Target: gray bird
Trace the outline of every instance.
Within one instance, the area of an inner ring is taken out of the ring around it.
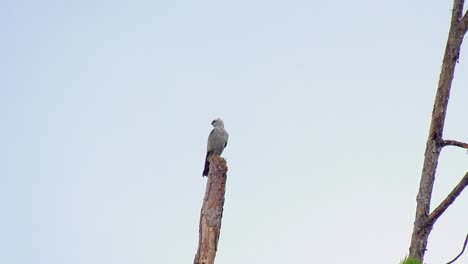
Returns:
[[[211,122],[211,124],[214,128],[212,130],[208,138],[207,147],[207,151],[203,173],[202,176],[208,176],[210,162],[210,158],[214,155],[221,155],[224,149],[227,145],[229,134],[224,128],[224,123],[219,117]]]

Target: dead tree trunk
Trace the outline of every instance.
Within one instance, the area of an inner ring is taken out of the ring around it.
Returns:
[[[227,174],[227,170],[226,161],[222,158],[216,155],[214,155],[211,159],[205,194],[200,216],[199,233],[199,243],[197,252],[194,259],[194,264],[214,264],[220,232],[225,197],[225,193]]]
[[[442,148],[448,145],[452,145],[466,148],[466,143],[459,142],[451,140],[443,140],[443,131],[449,97],[456,64],[459,58],[460,50],[463,38],[468,28],[468,15],[463,13],[464,0],[454,0],[451,23],[441,71],[436,95],[434,105],[429,133],[426,145],[425,156],[418,195],[417,196],[417,205],[414,225],[409,252],[409,256],[423,261],[429,235],[435,222],[441,214],[436,212],[430,213],[430,206],[432,193],[439,156]],[[450,203],[443,207],[442,213],[451,204]],[[453,197],[453,201],[458,195]]]

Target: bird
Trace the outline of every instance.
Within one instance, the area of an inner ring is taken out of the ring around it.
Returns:
[[[205,160],[205,164],[202,176],[208,176],[209,169],[210,165],[210,158],[214,155],[221,155],[225,147],[227,146],[229,134],[224,128],[224,121],[220,118],[215,118],[211,123],[213,128],[209,135],[207,145],[207,151]]]

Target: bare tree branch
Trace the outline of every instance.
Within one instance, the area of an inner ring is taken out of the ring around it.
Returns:
[[[467,31],[468,29],[468,10],[463,16],[460,22],[460,28],[463,36]]]
[[[428,238],[434,223],[429,220],[429,216],[432,194],[435,178],[436,171],[441,150],[441,143],[443,140],[443,133],[448,103],[456,65],[460,54],[460,50],[464,35],[461,30],[461,22],[463,11],[464,0],[454,0],[450,25],[449,33],[442,63],[432,114],[428,138],[427,138],[422,171],[418,194],[416,200],[417,205],[415,218],[409,251],[409,256],[419,260],[422,264],[424,260],[424,255],[427,249]],[[440,215],[448,206],[443,204],[435,213],[433,219],[437,219]],[[445,201],[450,205],[458,194],[455,196],[448,196],[454,199]]]
[[[464,2],[464,0],[454,0],[454,3],[452,13],[452,19],[456,19],[458,22],[462,18]],[[453,23],[453,20],[452,21]]]
[[[449,140],[443,140],[441,145],[443,146],[441,147],[450,146],[456,146],[462,148],[468,149],[468,143],[460,142],[461,141]]]
[[[458,184],[450,193],[433,212],[429,215],[429,219],[428,224],[432,226],[435,222],[444,212],[456,199],[461,193],[468,184],[468,170],[461,180]]]
[[[455,262],[464,252],[468,242],[468,233],[467,236],[466,236],[462,250],[453,260],[447,263],[447,264],[451,264]]]

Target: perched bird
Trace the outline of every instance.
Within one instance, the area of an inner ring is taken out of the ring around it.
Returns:
[[[214,155],[221,155],[224,149],[227,145],[228,139],[228,132],[224,128],[224,122],[219,117],[211,122],[211,125],[214,127],[209,135],[207,145],[207,151],[203,173],[202,176],[208,176],[210,162],[210,158]]]

